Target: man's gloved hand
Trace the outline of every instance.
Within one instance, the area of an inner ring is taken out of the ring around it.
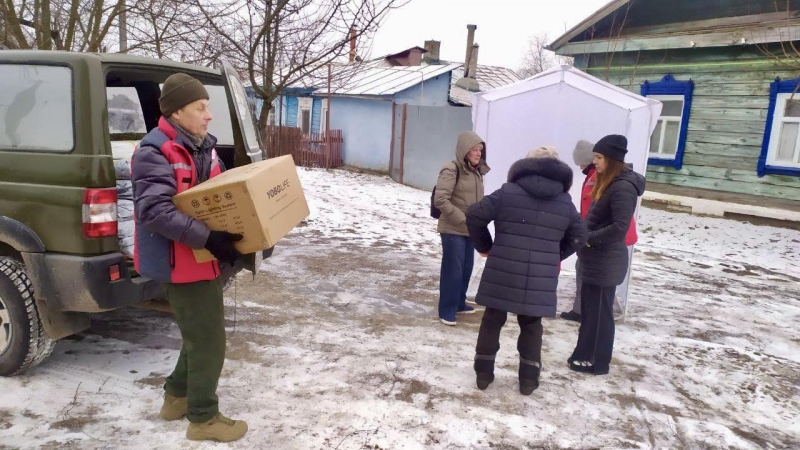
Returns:
[[[242,240],[243,236],[240,234],[235,234],[223,231],[214,231],[212,230],[209,235],[205,247],[208,250],[215,256],[220,263],[224,262],[229,264],[232,266],[241,256],[232,243]]]

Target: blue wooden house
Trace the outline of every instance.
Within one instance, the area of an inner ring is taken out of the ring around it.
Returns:
[[[328,100],[328,72],[326,67],[307,76],[283,92],[271,105],[269,124],[301,128],[306,135],[325,133],[327,113],[330,109],[330,129],[341,129],[343,136],[343,157],[345,164],[373,170],[384,171],[391,169],[393,139],[404,129],[395,126],[404,116],[398,112],[398,105],[444,108],[439,113],[444,116],[452,115],[446,108],[457,109],[469,107],[472,92],[456,83],[465,78],[471,78],[479,90],[487,90],[521,80],[515,72],[501,67],[477,65],[477,47],[469,38],[467,46],[470,56],[471,75],[465,71],[467,64],[439,60],[439,41],[425,41],[425,47],[413,47],[397,53],[362,62],[332,66],[331,94]],[[435,136],[445,141],[455,140],[454,130],[438,130],[448,136]],[[255,98],[256,111],[260,111],[261,101]]]
[[[386,171],[389,165],[394,105],[401,104],[450,107],[449,100],[452,71],[457,68],[458,64],[405,67],[385,67],[374,62],[335,67],[334,80],[329,103],[327,88],[327,80],[321,77],[314,77],[313,83],[306,80],[302,83],[310,86],[286,88],[281,96],[272,103],[269,124],[301,128],[306,135],[325,132],[327,111],[331,110],[331,129],[341,129],[344,137],[343,157],[346,164],[373,170]],[[257,112],[262,106],[260,100],[255,99]]]

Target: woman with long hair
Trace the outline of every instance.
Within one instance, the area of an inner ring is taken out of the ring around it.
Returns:
[[[609,135],[598,141],[593,148],[594,162],[597,178],[592,194],[593,203],[586,219],[589,236],[588,243],[577,253],[581,263],[581,284],[582,318],[577,345],[568,361],[570,368],[575,371],[600,375],[608,373],[613,349],[615,329],[613,310],[616,287],[623,282],[628,270],[629,260],[625,239],[637,205],[637,198],[643,194],[645,189],[645,178],[623,162],[627,151],[627,139],[620,135]]]

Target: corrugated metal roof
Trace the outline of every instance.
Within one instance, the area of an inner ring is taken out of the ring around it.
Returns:
[[[419,66],[387,66],[385,56],[354,64],[333,64],[332,69],[331,94],[336,95],[369,96],[388,96],[409,88],[423,81],[452,71],[450,93],[449,98],[452,103],[470,106],[472,93],[455,85],[456,81],[463,77],[463,63],[457,63],[444,61],[437,65],[423,64]],[[522,80],[522,77],[512,70],[500,66],[478,65],[476,77],[482,91],[494,89]],[[314,95],[323,95],[327,85],[327,67],[322,67],[292,84],[291,87],[318,88]]]
[[[457,68],[459,64],[449,64],[447,65],[435,65],[404,67],[366,67],[353,74],[348,80],[344,81],[343,85],[332,90],[332,94],[339,95],[372,96],[382,96],[391,95],[412,87],[424,81],[452,71]]]

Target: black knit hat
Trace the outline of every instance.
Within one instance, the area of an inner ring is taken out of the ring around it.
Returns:
[[[159,102],[161,112],[165,117],[169,117],[174,112],[198,100],[204,99],[209,100],[209,95],[204,85],[198,80],[184,73],[175,73],[167,78],[163,85]]]
[[[627,147],[627,140],[625,136],[619,135],[607,135],[599,140],[594,146],[593,152],[601,154],[609,158],[610,158],[624,163],[625,155],[628,152]]]

